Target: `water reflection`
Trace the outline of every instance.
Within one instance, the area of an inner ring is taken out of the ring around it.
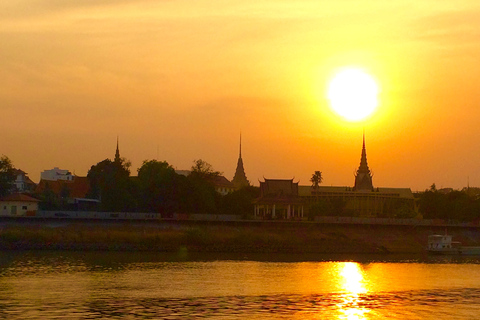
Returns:
[[[339,319],[357,320],[366,319],[366,315],[370,310],[361,305],[361,294],[366,294],[368,291],[365,286],[365,281],[364,274],[359,263],[351,262],[337,262],[338,279],[343,292],[337,305],[340,312]]]
[[[480,313],[480,262],[470,263],[432,263],[404,262],[399,263],[367,261],[363,263],[334,261],[316,262],[265,262],[246,260],[227,260],[197,259],[193,261],[170,261],[156,255],[139,255],[132,253],[58,253],[50,252],[40,253],[8,254],[0,252],[0,319],[56,319],[61,318],[84,319],[140,319],[147,318],[170,319],[289,319],[297,320],[320,319],[372,320],[377,319],[476,319]]]

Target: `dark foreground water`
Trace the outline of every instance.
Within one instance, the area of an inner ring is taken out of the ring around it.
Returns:
[[[78,253],[60,252],[22,253],[2,252],[0,256],[0,318],[13,319],[248,319],[478,319],[480,315],[480,258],[401,257],[387,256],[381,257],[367,256],[356,257],[338,256],[303,257],[289,256],[189,256],[185,252],[173,255],[114,253]]]

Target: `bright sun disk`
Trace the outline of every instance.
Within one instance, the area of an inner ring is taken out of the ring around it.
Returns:
[[[349,68],[338,72],[330,82],[328,89],[328,96],[332,109],[341,116],[350,121],[359,121],[364,119],[373,113],[379,103],[377,98],[379,89],[373,77],[360,69]]]

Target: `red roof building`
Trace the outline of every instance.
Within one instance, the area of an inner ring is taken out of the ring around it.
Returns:
[[[38,204],[39,200],[27,195],[18,193],[16,193],[3,197],[0,201],[0,216],[34,216],[38,209]]]
[[[54,181],[48,180],[41,180],[37,186],[36,191],[37,194],[42,194],[45,190],[50,189],[57,197],[78,198],[85,198],[90,190],[90,185],[89,181],[87,177],[83,177],[75,176],[73,180],[58,180]]]

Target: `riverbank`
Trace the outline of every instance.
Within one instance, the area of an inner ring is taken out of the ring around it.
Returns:
[[[332,225],[313,223],[274,223],[196,224],[158,223],[154,224],[142,223],[137,224],[125,223],[120,224],[68,222],[51,224],[47,223],[25,224],[26,225],[8,224],[2,225],[0,231],[0,250],[63,250],[86,251],[109,251],[206,252],[259,253],[418,253],[424,251],[428,235],[446,232],[429,227],[398,226]],[[480,245],[480,232],[475,228],[455,228],[447,231],[457,240],[467,245]]]

